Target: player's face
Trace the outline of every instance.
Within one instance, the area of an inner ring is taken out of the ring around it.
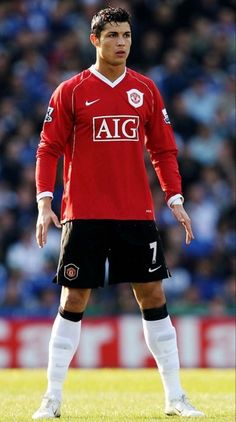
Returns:
[[[130,51],[131,43],[131,31],[130,26],[128,22],[124,22],[118,23],[112,22],[106,24],[101,34],[99,39],[95,37],[94,44],[97,49],[97,53],[100,60],[110,65],[125,65],[128,56]]]

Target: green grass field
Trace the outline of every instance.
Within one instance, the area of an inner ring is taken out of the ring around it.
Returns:
[[[163,414],[163,393],[158,372],[154,369],[135,370],[117,369],[85,370],[71,370],[66,381],[64,391],[64,399],[62,407],[62,415],[59,421],[82,422],[155,422],[167,420],[173,422],[182,420],[178,417],[168,417]],[[206,417],[200,418],[200,421],[235,422],[235,374],[233,370],[197,370],[181,370],[181,377],[183,385],[194,405],[206,413]],[[31,416],[38,406],[46,387],[45,370],[0,370],[0,422],[22,422],[31,421]]]

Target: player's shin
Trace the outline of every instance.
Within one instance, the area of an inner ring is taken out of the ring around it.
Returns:
[[[160,319],[153,320],[153,309],[150,315],[149,310],[143,310],[143,327],[145,340],[148,347],[154,357],[158,367],[163,385],[165,394],[166,402],[180,397],[183,393],[180,382],[179,369],[179,357],[178,353],[175,328],[174,328],[168,315],[166,317],[166,306],[165,311]],[[156,315],[161,315],[160,308]]]
[[[73,320],[66,319],[65,316],[68,317],[68,315],[63,315],[63,312],[60,312],[55,319],[52,330],[49,346],[49,354],[47,376],[48,382],[47,395],[56,397],[59,400],[61,400],[63,384],[67,374],[68,368],[78,346],[80,337],[82,313],[80,314],[67,313],[74,316]]]

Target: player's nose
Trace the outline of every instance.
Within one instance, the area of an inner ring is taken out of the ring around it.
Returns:
[[[125,45],[125,41],[123,37],[118,37],[117,42],[118,45],[120,46],[124,46]]]

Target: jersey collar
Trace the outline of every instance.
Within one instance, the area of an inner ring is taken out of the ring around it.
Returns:
[[[126,74],[126,67],[124,73],[118,78],[114,81],[113,82],[111,81],[103,75],[96,70],[94,65],[92,65],[89,69],[91,72],[93,74],[101,80],[108,85],[113,88],[114,87],[118,85],[124,78]]]

